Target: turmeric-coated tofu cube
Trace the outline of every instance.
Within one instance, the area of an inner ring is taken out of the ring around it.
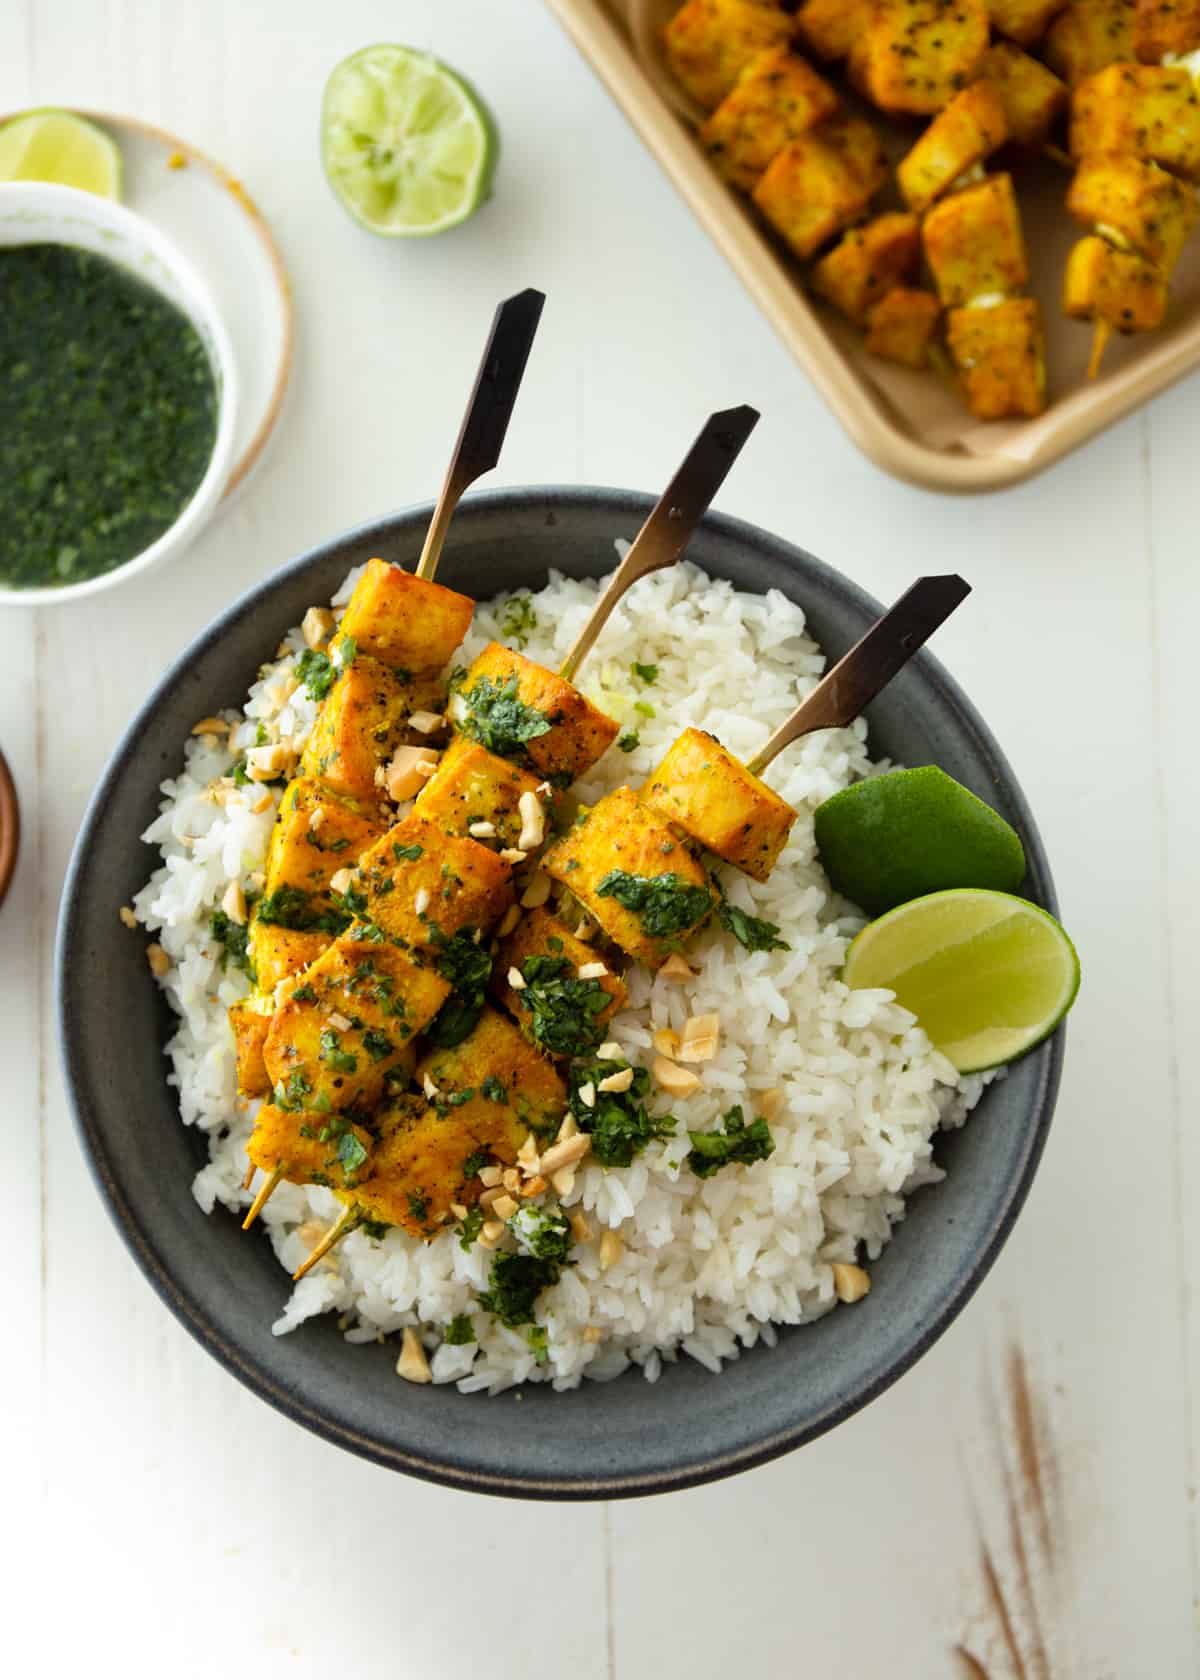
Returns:
[[[640,791],[642,801],[668,822],[676,824],[703,846],[757,880],[767,880],[799,814],[709,733],[689,727],[677,738]]]
[[[1110,64],[1133,58],[1134,0],[1073,0],[1051,22],[1044,37],[1043,53],[1050,67],[1072,88],[1092,74]]]
[[[442,671],[470,628],[474,607],[470,598],[435,582],[421,578],[379,558],[370,560],[352,593],[340,625],[340,635],[352,637],[359,652],[367,654],[384,664],[414,676]]]
[[[989,40],[989,21],[984,0],[877,0],[865,25],[856,35],[849,58],[849,76],[861,93],[883,111],[895,114],[930,115],[939,111],[971,81]]]
[[[316,1184],[342,1191],[356,1185],[360,1173],[368,1172],[374,1137],[365,1126],[341,1116],[266,1103],[258,1112],[246,1152],[254,1166],[269,1174],[281,1170],[286,1181],[302,1184]]]
[[[335,907],[329,886],[335,876],[382,836],[386,826],[376,807],[369,815],[329,792],[320,782],[300,776],[290,784],[283,797],[269,843],[263,897],[259,902],[259,913],[283,892],[292,921],[318,916]]]
[[[781,148],[808,131],[836,109],[839,96],[807,62],[784,47],[761,54],[746,68],[735,87],[700,130],[700,139],[718,171],[733,184],[749,192]]]
[[[992,306],[951,309],[947,318],[947,341],[971,412],[980,419],[989,420],[1020,416],[1031,417],[1041,413],[1045,405],[1045,369],[1044,346],[1039,307],[1035,299],[1016,298]]]
[[[688,0],[664,28],[663,41],[668,65],[686,90],[705,110],[714,110],[732,90],[743,70],[763,51],[788,44],[794,32],[794,20],[777,5],[759,0]]]
[[[571,1057],[594,1051],[603,1041],[608,1021],[626,1002],[627,990],[620,976],[612,972],[599,953],[546,908],[537,908],[528,913],[499,945],[492,973],[492,992],[511,1012],[524,1035],[540,1050],[553,1057]]]
[[[1171,273],[1198,218],[1195,191],[1157,166],[1132,157],[1109,156],[1085,157],[1079,164],[1068,191],[1066,203],[1069,213],[1090,231],[1098,232],[1115,244],[1124,244],[1166,275]]]
[[[762,176],[752,194],[756,206],[796,254],[804,260],[812,256],[828,240],[862,216],[887,175],[883,151],[870,125],[861,119],[835,117],[780,151]]]
[[[1168,283],[1162,275],[1136,254],[1115,249],[1100,237],[1086,236],[1073,247],[1065,270],[1063,308],[1069,318],[1103,322],[1123,333],[1152,330],[1163,321],[1168,301]]]
[[[1010,175],[997,174],[936,204],[928,213],[922,226],[925,254],[943,304],[950,308],[979,297],[1011,294],[1027,284],[1029,269],[1018,204]]]
[[[618,734],[620,725],[589,702],[578,689],[548,669],[493,641],[486,646],[462,677],[453,683],[449,711],[461,732],[500,756],[536,771],[557,786],[567,786],[600,758]]]
[[[960,177],[986,159],[1008,139],[1008,129],[1003,101],[987,81],[978,81],[958,94],[933,121],[897,167],[897,179],[904,199],[913,211],[922,212],[949,190]]]
[[[536,801],[545,817],[549,801],[547,784],[532,772],[494,754],[466,736],[457,735],[443,754],[436,771],[418,796],[415,811],[427,820],[438,824],[447,834],[468,835],[495,849],[517,848],[525,824],[520,801]]]
[[[452,1109],[476,1146],[510,1164],[530,1131],[545,1139],[556,1136],[566,1111],[567,1092],[563,1081],[550,1061],[529,1043],[515,1023],[499,1011],[486,1005],[473,1032],[455,1047],[432,1049],[418,1060],[415,1077],[436,1109]]]
[[[264,1046],[265,1063],[278,1100],[292,1107],[321,1112],[373,1106],[382,1096],[390,1073],[412,1066],[411,1040],[426,1028],[451,992],[451,984],[431,966],[423,966],[395,944],[345,934],[320,955],[276,1010]]]
[[[928,364],[930,346],[934,339],[942,307],[934,294],[923,290],[897,287],[873,307],[868,316],[864,344],[869,353],[919,371]]]
[[[1181,56],[1200,50],[1200,0],[1136,0],[1132,30],[1136,58],[1147,64],[1160,64],[1168,55]]]
[[[404,683],[394,671],[368,655],[358,655],[336,681],[319,712],[302,755],[301,774],[321,781],[336,794],[366,802],[380,797],[377,775],[400,743],[412,740],[427,742],[432,738],[413,731],[408,721],[412,714],[427,711],[439,716],[444,706],[443,692],[436,678],[418,677]]]
[[[1071,153],[1076,158],[1101,154],[1126,154],[1152,162],[1192,182],[1200,181],[1200,99],[1193,78],[1186,69],[1116,63],[1086,79],[1073,93],[1070,133]]]
[[[913,275],[920,259],[920,229],[917,217],[911,213],[890,212],[849,231],[812,269],[812,288],[855,323],[861,325],[873,304],[899,283]]]
[[[330,918],[323,928],[296,928],[260,920],[256,906],[249,920],[248,951],[257,987],[269,997],[282,981],[305,970],[333,941],[338,925]]]
[[[1056,122],[1067,106],[1070,96],[1065,83],[1038,60],[1007,42],[997,42],[989,48],[980,63],[979,75],[994,89],[1004,110],[1009,142],[1029,150],[1039,150],[1045,145]]]
[[[364,922],[417,953],[434,954],[461,930],[486,930],[512,903],[511,864],[470,836],[449,834],[415,810],[389,830],[364,856],[349,900]]]
[[[425,1099],[402,1094],[389,1100],[375,1118],[375,1138],[368,1170],[345,1199],[360,1215],[428,1240],[453,1218],[453,1207],[469,1206],[477,1202],[481,1189],[473,1159],[481,1150],[456,1109],[431,1107]]]
[[[542,858],[545,871],[568,888],[620,950],[656,969],[706,921],[716,904],[704,868],[672,828],[628,787],[620,787],[583,812]]]
[[[1065,0],[987,0],[987,8],[991,24],[996,31],[1023,46],[1030,46],[1041,38],[1054,15],[1062,10]]]
[[[815,56],[829,62],[848,57],[856,37],[866,26],[870,18],[873,0],[804,0],[796,17],[796,24],[801,40]]]
[[[271,1088],[270,1076],[267,1072],[263,1055],[263,1048],[270,1023],[271,1016],[254,1006],[252,1001],[244,1001],[228,1008],[228,1017],[234,1038],[238,1092],[243,1096],[254,1097],[267,1095]]]

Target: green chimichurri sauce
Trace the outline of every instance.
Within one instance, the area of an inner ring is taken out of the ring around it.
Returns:
[[[217,397],[214,375],[202,342],[187,317],[165,297],[120,266],[90,252],[66,245],[40,244],[0,249],[0,581],[15,588],[66,585],[106,572],[141,552],[172,525],[201,482],[211,457],[216,433]]]

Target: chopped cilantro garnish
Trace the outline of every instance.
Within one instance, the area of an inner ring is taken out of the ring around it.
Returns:
[[[312,1094],[312,1084],[302,1070],[298,1069],[291,1073],[286,1081],[275,1086],[273,1096],[276,1106],[288,1111],[305,1108],[305,1099]]]
[[[449,939],[435,931],[434,942],[438,949],[435,965],[439,973],[453,988],[452,995],[441,1008],[428,1029],[429,1040],[439,1048],[451,1048],[463,1042],[475,1028],[484,1007],[486,992],[492,969],[492,957],[484,945],[476,941],[474,929],[464,928]]]
[[[616,744],[619,750],[628,754],[633,752],[640,745],[640,739],[637,731],[629,731],[619,736]]]
[[[507,1089],[503,1083],[497,1076],[489,1074],[484,1079],[480,1088],[482,1096],[489,1101],[496,1103],[505,1103],[508,1099]]]
[[[734,1106],[722,1117],[722,1131],[700,1132],[688,1131],[692,1146],[686,1158],[686,1165],[700,1178],[708,1178],[729,1164],[747,1164],[766,1159],[774,1152],[775,1144],[765,1119],[759,1116],[747,1126],[740,1106]]]
[[[368,1158],[368,1151],[361,1141],[353,1131],[346,1131],[339,1140],[337,1147],[337,1157],[345,1172],[349,1174],[357,1171]]]
[[[733,935],[749,952],[791,948],[780,936],[780,928],[769,921],[752,915],[731,904],[722,896],[718,909],[718,918],[722,927]]]
[[[373,1240],[381,1240],[390,1228],[387,1222],[368,1217],[364,1217],[357,1228]]]
[[[340,1037],[334,1029],[326,1028],[320,1033],[319,1048],[320,1057],[334,1072],[342,1074],[352,1074],[357,1071],[358,1063],[356,1055],[342,1050]]]
[[[598,979],[579,980],[566,957],[539,956],[529,957],[521,968],[527,987],[514,993],[518,1007],[530,1016],[530,1031],[536,1043],[553,1054],[568,1055],[585,1053],[599,1043],[603,1030],[597,1019],[610,1004],[610,996]]]
[[[255,916],[262,924],[279,926],[292,931],[322,931],[335,938],[349,926],[350,916],[326,904],[318,897],[301,888],[285,884],[259,900],[255,908]]]
[[[327,652],[306,648],[300,656],[296,666],[297,677],[313,700],[320,702],[325,700],[340,673],[339,668]]]
[[[362,1039],[363,1047],[367,1052],[374,1063],[382,1060],[392,1053],[395,1047],[385,1033],[376,1029],[368,1029],[364,1034]]]
[[[516,594],[506,603],[500,624],[501,634],[514,642],[520,651],[527,646],[531,633],[538,628],[538,618],[529,594]]]
[[[469,1252],[477,1238],[484,1222],[483,1209],[476,1204],[468,1210],[467,1215],[459,1222],[458,1229],[460,1245],[463,1250]]]
[[[428,1215],[428,1200],[420,1190],[406,1193],[406,1201],[410,1215],[417,1223],[424,1225]]]
[[[527,761],[526,743],[549,732],[552,723],[543,713],[521,701],[517,696],[518,680],[515,673],[500,686],[485,676],[478,678],[470,691],[462,694],[468,712],[461,724],[462,732],[477,741],[494,754],[523,763]]]
[[[498,1253],[491,1266],[488,1289],[479,1296],[480,1306],[493,1314],[507,1327],[516,1328],[534,1322],[533,1306],[542,1291],[555,1285],[561,1274],[561,1264],[554,1260],[541,1260],[529,1254]]]
[[[526,1338],[538,1364],[545,1364],[548,1360],[548,1331],[543,1325],[533,1324],[526,1329]]]
[[[635,1068],[632,1086],[625,1092],[601,1092],[598,1088],[601,1081],[622,1070],[627,1064],[612,1059],[575,1065],[571,1072],[569,1106],[581,1130],[588,1132],[592,1139],[592,1157],[603,1166],[625,1168],[652,1142],[673,1135],[678,1124],[674,1116],[653,1117],[646,1109],[645,1100],[650,1084],[649,1072],[643,1067]],[[594,1102],[587,1106],[579,1096],[580,1087],[590,1083],[595,1089]]]
[[[656,716],[656,710],[654,706],[648,702],[639,700],[634,702],[634,710],[646,718],[651,719]]]
[[[633,673],[647,685],[652,685],[656,682],[659,672],[658,666],[654,664],[644,664],[634,661],[631,667]]]
[[[306,1003],[317,1003],[317,994],[314,988],[309,984],[305,983],[294,990],[291,994],[291,1000]]]
[[[253,972],[248,949],[249,927],[235,922],[223,911],[219,909],[213,913],[210,923],[212,935],[222,946],[220,961],[223,969],[231,962],[253,978]]]
[[[461,1171],[463,1180],[466,1181],[477,1176],[490,1159],[490,1155],[488,1151],[481,1149],[476,1149],[463,1160]]]
[[[521,1206],[509,1221],[509,1227],[527,1252],[538,1259],[566,1264],[571,1247],[571,1233],[568,1220],[561,1210],[536,1206],[527,1202]]]
[[[417,861],[423,854],[424,850],[423,846],[417,843],[407,846],[394,842],[391,847],[394,859],[398,862],[406,860],[411,861]]]
[[[690,884],[674,873],[649,877],[611,869],[599,882],[596,889],[599,896],[612,897],[624,908],[637,915],[646,934],[654,938],[669,938],[696,927],[710,911],[714,899],[706,888]]]
[[[448,1345],[455,1346],[468,1345],[478,1341],[470,1314],[456,1314],[444,1330],[443,1341]]]

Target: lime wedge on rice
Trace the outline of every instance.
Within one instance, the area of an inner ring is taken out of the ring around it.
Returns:
[[[114,200],[120,199],[122,179],[121,157],[115,142],[98,127],[69,112],[52,108],[23,113],[0,126],[0,182],[45,182],[72,187]]]
[[[865,928],[851,944],[842,978],[850,988],[888,988],[916,1017],[931,1041],[964,1074],[1011,1062],[1047,1037],[1069,1011],[1079,988],[1080,966],[1071,941],[1054,917],[1024,900],[996,891],[957,889],[932,894],[899,906]]]
[[[498,147],[494,126],[482,102],[461,76],[431,56],[401,45],[378,44],[359,50],[336,66],[325,85],[321,124],[322,158],[328,181],[350,214],[370,231],[389,236],[428,236],[463,223],[489,196]]]

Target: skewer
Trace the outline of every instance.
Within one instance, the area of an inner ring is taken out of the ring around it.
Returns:
[[[559,669],[559,677],[569,682],[590,650],[620,599],[637,579],[677,562],[760,417],[755,409],[745,405],[711,415],[679,469],[647,519],[595,607],[593,613]]]
[[[249,1190],[254,1178],[257,1169],[256,1165],[253,1161],[249,1161],[247,1167],[242,1183],[241,1187],[243,1191]]]
[[[1104,319],[1096,319],[1087,371],[1088,381],[1094,380],[1098,377],[1102,360],[1112,333],[1112,325]]]
[[[758,775],[777,755],[800,736],[823,729],[843,727],[854,721],[970,592],[970,586],[956,574],[920,577],[834,666],[745,767]]]
[[[453,513],[467,487],[497,464],[545,300],[545,294],[529,288],[499,304],[415,574],[427,582],[434,577]]]
[[[342,1237],[362,1222],[362,1214],[351,1204],[345,1208],[343,1212],[315,1246],[304,1261],[293,1273],[293,1281],[299,1281],[319,1262]]]
[[[248,1231],[255,1222],[284,1176],[285,1164],[281,1163],[265,1179],[249,1209],[243,1222],[242,1229]],[[252,1163],[245,1188],[256,1170]]]

